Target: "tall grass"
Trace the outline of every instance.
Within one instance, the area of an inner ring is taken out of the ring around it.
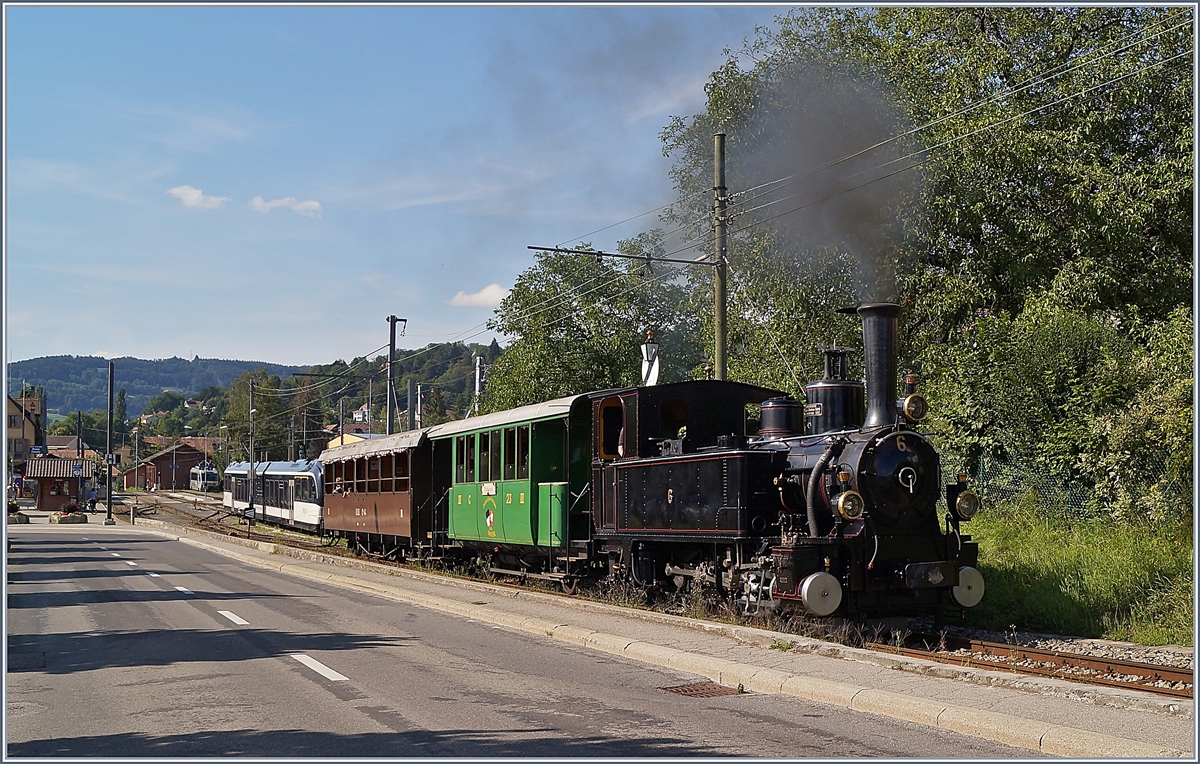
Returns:
[[[986,581],[985,599],[967,615],[969,624],[1002,631],[1015,625],[1019,629],[1088,637],[1124,640],[1150,645],[1193,645],[1193,535],[1191,525],[1122,524],[1107,520],[1066,521],[1049,517],[1029,500],[984,511],[969,524],[969,531],[980,546],[979,568]]]

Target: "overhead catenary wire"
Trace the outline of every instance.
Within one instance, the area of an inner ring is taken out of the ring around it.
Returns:
[[[1086,56],[1074,62],[1066,62],[1021,83],[981,100],[977,101],[951,113],[929,121],[899,134],[806,171],[772,180],[730,195],[731,200],[760,189],[800,179],[833,167],[901,139],[960,116],[964,116],[978,109],[1011,97],[1032,87],[1052,81],[1078,69],[1095,64],[1169,32],[1192,25],[1190,20],[1164,29],[1107,52],[1098,52],[1092,56]],[[775,191],[767,191],[734,204],[745,204]],[[1137,32],[1132,32],[1111,43],[1117,45],[1132,38]]]
[[[1062,97],[1050,103],[1041,105],[930,146],[848,176],[848,178],[858,177],[899,162],[913,159],[982,133],[1034,114],[1127,78],[1166,64],[1183,57],[1192,55],[1192,51],[1186,51],[1111,79],[1105,82]],[[780,218],[837,196],[907,171],[930,161],[928,156],[907,166],[860,184],[842,189],[779,214],[759,220],[734,230],[732,233],[741,232]],[[753,211],[763,209],[799,195],[798,192],[756,207]]]

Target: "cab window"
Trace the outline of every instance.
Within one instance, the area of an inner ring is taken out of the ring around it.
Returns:
[[[599,423],[600,427],[599,440],[599,452],[601,459],[619,459],[622,434],[622,430],[624,426],[624,413],[622,404],[619,398],[614,397],[603,400],[599,410]]]
[[[686,401],[679,399],[669,399],[663,401],[660,408],[660,433],[662,438],[673,439],[684,437],[686,433],[687,417],[688,413]]]

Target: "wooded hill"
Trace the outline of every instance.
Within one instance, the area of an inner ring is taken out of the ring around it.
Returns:
[[[308,367],[290,366],[254,361],[194,358],[190,361],[176,357],[165,359],[146,360],[129,357],[114,358],[114,389],[126,388],[127,410],[132,416],[138,414],[152,397],[171,390],[187,396],[207,386],[228,387],[242,372],[263,367],[271,374],[287,377]],[[16,394],[23,382],[33,386],[42,385],[46,391],[48,414],[107,409],[108,359],[102,357],[62,355],[36,358],[12,363],[9,368],[9,395]]]
[[[382,401],[382,360],[356,359],[349,364],[339,360],[327,365],[291,366],[254,361],[194,358],[190,361],[178,357],[150,360],[122,357],[114,360],[114,390],[126,389],[126,409],[130,417],[142,413],[148,402],[167,391],[191,398],[206,388],[228,389],[243,373],[261,369],[269,376],[287,379],[299,372],[338,373],[352,366],[358,366],[349,383],[347,406],[357,407],[365,400],[368,391],[367,378],[380,376],[375,394]],[[9,368],[9,394],[16,396],[23,382],[34,388],[40,384],[46,392],[48,413],[52,415],[107,410],[108,358],[64,355],[36,358],[12,363]],[[397,349],[394,376],[400,381],[410,376],[422,383],[434,383],[452,397],[474,389],[470,349],[458,344],[447,343],[423,351]],[[480,347],[489,362],[500,354],[497,346],[491,349]],[[404,407],[405,389],[402,382],[398,382],[398,402]],[[458,402],[446,400],[447,408]]]

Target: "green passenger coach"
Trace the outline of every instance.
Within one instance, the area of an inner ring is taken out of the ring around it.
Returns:
[[[435,426],[428,431],[446,488],[446,537],[451,541],[476,550],[510,571],[547,572],[546,577],[564,581],[573,580],[572,570],[587,560],[591,521],[589,501],[584,497],[589,483],[589,452],[591,433],[589,395],[579,395]]]

